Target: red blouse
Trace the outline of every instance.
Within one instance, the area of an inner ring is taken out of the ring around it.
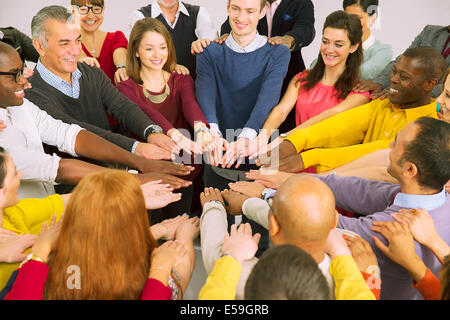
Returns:
[[[296,107],[296,124],[297,126],[311,118],[314,117],[327,110],[334,107],[345,100],[337,97],[336,93],[337,93],[336,89],[332,86],[325,85],[320,82],[314,87],[310,91],[300,88]],[[360,93],[356,92],[350,92],[349,95],[356,94],[364,95],[368,99],[370,99],[370,92],[364,92]],[[296,75],[296,79],[300,79],[306,77],[308,71],[305,71]]]
[[[113,60],[113,55],[115,50],[122,47],[126,49],[128,45],[128,41],[122,31],[117,31],[113,33],[108,32],[101,49],[99,57],[97,59],[100,65],[100,67],[110,79],[113,84],[115,84],[114,79],[114,75],[116,71],[116,66]],[[83,44],[82,43],[82,48],[85,54],[89,57],[93,57]]]
[[[180,75],[172,72],[168,82],[170,93],[164,102],[157,104],[152,102],[146,98],[143,92],[143,87],[139,85],[131,78],[116,85],[116,87],[119,91],[137,104],[149,117],[153,121],[163,129],[164,133],[173,128],[180,129],[184,129],[190,131],[190,139],[193,140],[193,131],[194,123],[200,121],[207,124],[206,119],[200,108],[196,99],[193,79],[188,75]],[[199,174],[200,166],[193,166],[197,168],[185,179],[190,180],[196,177]],[[164,94],[165,88],[160,92],[148,92],[153,95]]]

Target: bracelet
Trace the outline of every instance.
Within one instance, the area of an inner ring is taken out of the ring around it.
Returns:
[[[120,69],[121,68],[126,68],[126,64],[119,64],[116,66],[116,70]]]

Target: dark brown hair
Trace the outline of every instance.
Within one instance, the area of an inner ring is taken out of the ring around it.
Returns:
[[[441,280],[441,300],[450,300],[450,255],[448,255],[444,258],[444,262],[441,273],[442,273]]]
[[[89,3],[94,6],[96,5],[99,6],[104,7],[104,0],[71,0],[71,5],[81,6],[86,5]]]
[[[3,188],[3,184],[7,174],[6,169],[6,152],[4,148],[0,146],[0,188]]]
[[[143,18],[145,19],[138,20],[131,31],[128,47],[127,60],[127,72],[130,78],[140,85],[144,83],[143,82],[140,76],[141,65],[140,60],[136,55],[145,33],[150,32],[155,32],[161,34],[165,39],[168,49],[168,57],[163,69],[168,72],[173,72],[177,63],[175,48],[170,34],[164,24],[158,20],[153,18]]]
[[[327,17],[323,29],[323,33],[326,28],[331,28],[345,30],[352,46],[358,44],[359,44],[358,49],[347,57],[346,68],[334,85],[335,90],[336,89],[338,98],[345,99],[355,85],[359,81],[360,75],[360,69],[363,59],[362,42],[362,28],[360,20],[354,15],[350,15],[343,11],[337,11],[332,13]],[[323,77],[325,70],[325,65],[321,53],[319,52],[317,63],[315,65],[307,74],[307,76],[297,81],[302,83],[302,87],[308,91],[315,87]]]

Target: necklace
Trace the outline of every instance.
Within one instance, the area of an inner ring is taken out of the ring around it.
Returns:
[[[90,51],[92,55],[94,55],[96,51],[93,47]]]
[[[156,95],[151,95],[143,85],[143,90],[144,96],[152,102],[152,103],[159,104],[165,101],[168,95],[169,97],[170,93],[170,88],[168,84],[168,82],[166,82],[165,85],[165,90],[162,94]]]

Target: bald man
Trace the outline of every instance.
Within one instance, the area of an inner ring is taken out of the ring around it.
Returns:
[[[220,193],[217,189],[207,188],[201,196],[203,211],[200,222],[202,254],[206,272],[210,273],[216,261],[220,256],[220,251],[227,228],[227,222],[225,204],[224,200],[237,206],[241,205],[243,214],[256,221],[269,230],[270,239],[274,245],[291,244],[298,246],[310,254],[319,265],[329,284],[332,292],[334,292],[334,284],[329,271],[330,258],[324,252],[326,243],[330,230],[336,227],[338,214],[335,209],[335,202],[333,194],[326,184],[314,177],[303,175],[296,175],[287,180],[278,190],[273,199],[272,210],[266,201],[258,198],[243,197],[235,192],[227,191]],[[236,299],[242,299],[246,280],[258,259],[255,257],[242,263],[242,272],[236,290]]]

